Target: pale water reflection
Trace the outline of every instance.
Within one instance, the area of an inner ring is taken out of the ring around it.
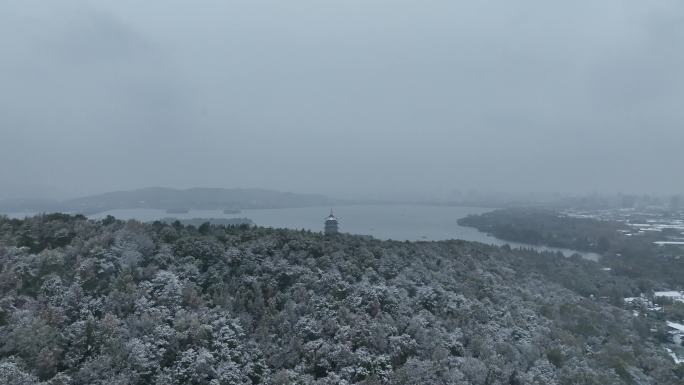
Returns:
[[[508,244],[514,247],[527,247],[545,251],[560,252],[567,256],[577,253],[587,259],[596,260],[600,258],[599,254],[540,246],[535,246],[504,241],[470,227],[461,226],[457,223],[459,219],[471,214],[480,214],[494,209],[466,207],[418,205],[346,205],[332,208],[340,221],[340,231],[354,234],[369,235],[379,239],[407,240],[412,241],[434,241],[452,239],[460,239],[498,245]],[[330,207],[304,207],[299,208],[244,210],[237,214],[226,214],[221,210],[191,210],[186,213],[170,215],[165,210],[143,209],[114,210],[90,216],[94,218],[104,218],[108,214],[120,219],[134,219],[142,221],[151,221],[169,217],[182,219],[205,218],[250,218],[256,225],[276,228],[305,229],[315,231],[322,231],[325,217],[329,214]]]

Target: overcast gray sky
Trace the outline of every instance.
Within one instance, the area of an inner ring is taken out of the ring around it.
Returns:
[[[439,194],[452,189],[515,191],[683,192],[684,184],[684,3],[678,0],[517,0],[343,0],[84,1],[4,0],[0,2],[0,197],[27,195],[69,196],[149,186],[262,187],[293,191],[346,195],[356,193],[374,195],[405,193]]]

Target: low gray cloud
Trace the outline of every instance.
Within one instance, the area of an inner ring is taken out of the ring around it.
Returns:
[[[333,194],[435,194],[449,190],[657,192],[684,192],[684,180],[676,177],[684,161],[684,111],[680,106],[684,93],[684,7],[677,1],[642,2],[630,0],[551,2],[538,0],[469,2],[435,1],[238,1],[69,1],[45,4],[35,0],[7,0],[0,5],[0,196],[35,194],[73,195],[153,185],[172,186],[262,187]]]

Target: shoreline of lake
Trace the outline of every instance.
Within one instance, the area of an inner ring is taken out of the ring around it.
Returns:
[[[586,259],[598,261],[601,256],[597,254],[537,245],[531,245],[502,240],[473,228],[459,225],[457,220],[468,215],[475,215],[494,210],[494,208],[422,205],[416,204],[396,204],[368,205],[358,204],[333,207],[335,214],[340,220],[340,231],[353,234],[368,235],[381,240],[436,241],[459,239],[498,246],[508,245],[514,248],[526,248],[549,252],[560,252],[567,257],[576,253]],[[322,231],[324,219],[330,211],[330,207],[315,206],[309,207],[270,209],[246,209],[236,213],[226,213],[222,210],[192,210],[172,216],[181,220],[204,218],[225,219],[248,218],[258,226],[301,230]],[[133,219],[145,222],[164,219],[170,216],[165,209],[121,209],[88,215],[92,219],[102,219],[110,215],[122,220]],[[35,215],[30,213],[4,214],[14,218]]]

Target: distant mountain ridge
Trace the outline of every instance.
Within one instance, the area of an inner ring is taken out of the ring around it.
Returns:
[[[335,204],[341,201],[319,194],[303,194],[262,189],[250,189],[236,188],[232,189],[218,188],[200,188],[178,189],[159,187],[153,187],[134,190],[111,192],[72,199],[61,202],[53,202],[50,206],[42,205],[35,207],[28,205],[24,207],[11,207],[23,211],[38,210],[47,211],[61,211],[88,214],[93,214],[116,209],[133,209],[142,208],[172,210],[179,209],[213,210],[218,209],[255,209],[300,207]],[[4,205],[0,201],[0,211]]]

